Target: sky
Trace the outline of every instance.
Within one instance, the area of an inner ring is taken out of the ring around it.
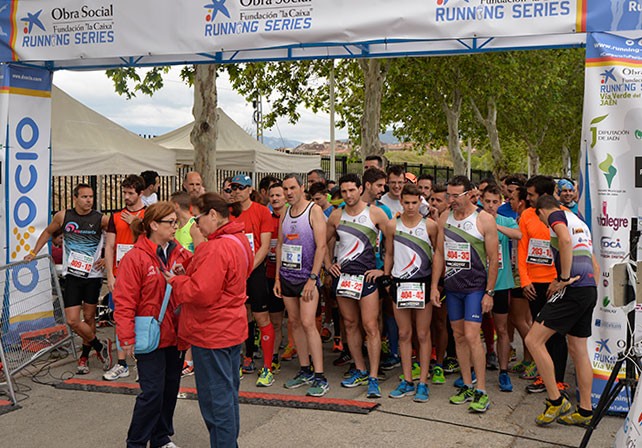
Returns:
[[[184,125],[192,121],[193,89],[187,86],[179,77],[180,67],[174,67],[164,76],[165,86],[151,97],[138,93],[136,97],[130,100],[115,93],[112,81],[106,76],[104,71],[56,71],[53,80],[55,85],[79,101],[115,122],[137,134],[161,135]],[[302,108],[300,121],[295,125],[289,124],[286,118],[279,119],[275,127],[264,131],[265,136],[277,137],[309,143],[329,140],[329,114],[317,113]],[[233,90],[226,73],[222,73],[218,79],[218,105],[245,130],[255,130],[256,126],[253,121],[253,109],[251,104]],[[337,139],[347,139],[347,130],[337,129],[335,133]],[[264,99],[263,106],[264,113],[269,112],[269,106]]]

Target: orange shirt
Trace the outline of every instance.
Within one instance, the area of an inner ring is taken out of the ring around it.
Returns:
[[[115,234],[114,257],[113,276],[117,277],[117,267],[125,253],[133,247],[134,243],[134,237],[130,225],[125,222],[122,217],[122,213],[126,211],[141,219],[144,217],[145,210],[144,208],[137,211],[131,211],[124,209],[113,214],[110,218],[107,230],[107,232]]]
[[[518,266],[520,281],[522,287],[526,286],[532,283],[550,283],[557,277],[557,273],[553,261],[552,253],[549,248],[551,264],[540,264],[536,262],[530,262],[526,259],[539,259],[540,263],[544,262],[543,260],[548,258],[546,250],[542,250],[542,245],[535,241],[531,242],[531,240],[538,240],[550,243],[550,233],[548,228],[539,218],[535,212],[535,208],[530,208],[524,210],[519,219],[519,227],[522,233],[522,237],[519,241],[518,246]],[[529,255],[529,246],[531,251]]]

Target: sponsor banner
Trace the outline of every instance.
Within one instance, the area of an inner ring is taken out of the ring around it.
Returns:
[[[635,395],[629,412],[622,427],[617,433],[615,439],[613,446],[619,448],[634,448],[639,447],[642,440],[642,387],[637,387]]]
[[[642,28],[642,0],[581,0],[578,5],[578,9],[584,12],[585,23],[581,29],[591,32],[608,31],[638,30]]]
[[[623,311],[612,306],[612,297],[610,272],[613,264],[624,261],[629,252],[629,237],[633,216],[640,216],[641,204],[635,185],[635,154],[642,154],[642,32],[638,38],[627,38],[609,34],[590,33],[587,37],[583,140],[585,149],[582,153],[582,160],[580,212],[591,227],[596,257],[602,273],[596,277],[598,285],[598,305],[594,313],[593,335],[589,340],[589,351],[594,373],[593,394],[594,406],[598,400],[619,351],[623,349],[626,337],[626,317]],[[612,407],[611,411],[624,412],[628,410],[624,395],[620,395]]]
[[[52,73],[46,70],[5,65],[1,67],[0,86],[0,128],[5,129],[3,177],[4,231],[2,235],[2,246],[4,250],[4,260],[7,264],[21,260],[33,249],[39,235],[47,225],[49,221],[51,100],[50,96]],[[10,336],[6,333],[17,332],[16,328],[41,328],[44,322],[53,322],[53,311],[51,299],[51,285],[47,259],[4,270],[0,283],[5,296],[1,305],[2,323],[10,328],[2,328],[5,337]]]
[[[242,0],[146,0],[128,1],[106,0],[0,1],[0,61],[67,60],[128,56],[134,64],[137,56],[174,56],[176,61],[185,61],[183,55],[284,47],[317,46],[325,43],[329,47],[351,43],[365,43],[444,39],[573,34],[581,27],[581,16],[577,8],[578,0],[395,0]],[[363,48],[354,50],[361,55]]]

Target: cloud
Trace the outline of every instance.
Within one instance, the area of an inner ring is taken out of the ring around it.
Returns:
[[[133,132],[146,135],[158,135],[171,131],[192,121],[193,89],[187,86],[179,77],[180,67],[173,67],[164,78],[164,87],[151,97],[138,93],[136,97],[129,100],[115,93],[112,81],[106,76],[104,71],[59,71],[54,74],[54,84],[84,104]],[[317,113],[301,108],[301,118],[297,124],[292,125],[284,118],[278,120],[276,126],[272,129],[264,131],[264,135],[305,142],[326,141],[330,139],[329,114]],[[253,106],[233,90],[226,73],[219,77],[217,84],[219,106],[244,129],[248,130],[252,129],[255,135],[256,125],[253,120]],[[347,130],[336,129],[336,139],[347,139]],[[268,105],[264,102],[264,114]]]

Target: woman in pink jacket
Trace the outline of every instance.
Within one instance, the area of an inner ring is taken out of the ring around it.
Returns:
[[[190,253],[173,239],[178,223],[173,205],[168,202],[158,202],[148,208],[142,221],[138,219],[130,224],[135,236],[139,235],[133,248],[123,258],[119,266],[119,274],[113,293],[115,308],[114,316],[119,344],[129,357],[133,357],[136,341],[135,316],[150,316],[159,317],[166,289],[166,280],[162,273],[176,265],[187,266],[191,257]],[[137,397],[127,438],[127,447],[147,447],[148,443],[153,447],[177,448],[170,438],[173,434],[173,416],[178,394],[183,358],[178,349],[176,305],[170,301],[160,327],[160,341],[157,349],[147,354],[135,354],[139,376],[139,383],[142,391]]]
[[[181,317],[179,325],[179,339],[192,346],[195,376],[200,409],[210,434],[210,447],[236,447],[240,427],[238,393],[241,344],[247,337],[248,325],[245,308],[246,296],[246,281],[253,268],[253,255],[242,223],[229,222],[230,214],[239,215],[241,210],[239,203],[228,205],[221,195],[214,193],[206,193],[192,202],[197,214],[194,221],[207,240],[196,248],[193,258],[185,275],[166,274],[175,293],[174,297],[181,306]]]

